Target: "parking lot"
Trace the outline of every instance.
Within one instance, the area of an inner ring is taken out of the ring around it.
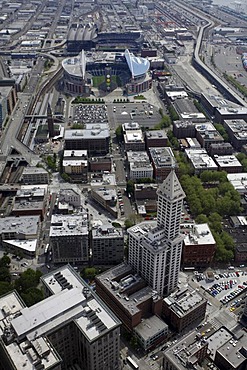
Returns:
[[[107,108],[105,104],[91,105],[79,104],[74,106],[73,107],[73,117],[74,123],[95,123],[106,122],[108,121],[107,114]]]
[[[213,281],[209,282],[204,274],[200,274],[195,272],[195,277],[194,279],[198,281],[202,288],[209,294],[223,304],[227,305],[230,301],[231,305],[233,300],[236,301],[236,305],[242,301],[239,297],[241,294],[247,291],[247,271],[243,270],[244,269],[240,269],[235,271],[228,271],[215,273]],[[234,312],[234,309],[230,310]],[[238,297],[239,300],[235,299]]]
[[[139,123],[140,127],[153,127],[161,121],[161,117],[159,111],[157,107],[150,104],[146,101],[137,101],[132,103],[111,103],[107,105],[108,115],[110,124],[113,128],[128,122],[135,122]]]

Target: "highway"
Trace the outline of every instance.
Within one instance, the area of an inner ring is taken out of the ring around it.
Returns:
[[[214,20],[210,19],[202,14],[201,12],[195,11],[190,8],[189,9],[190,12],[195,15],[198,16],[207,23],[202,26],[200,26],[195,48],[193,57],[192,61],[195,68],[197,69],[213,84],[228,98],[238,104],[242,106],[246,107],[247,105],[244,99],[236,92],[225,82],[222,80],[221,76],[219,76],[205,64],[204,64],[200,58],[200,53],[202,42],[204,35],[205,31],[215,27],[215,23]],[[184,5],[179,1],[175,1],[183,8],[188,10],[188,4]]]

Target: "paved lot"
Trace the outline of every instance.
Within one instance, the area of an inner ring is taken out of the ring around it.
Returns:
[[[139,122],[140,126],[149,127],[153,127],[160,122],[161,118],[158,107],[154,106],[150,104],[146,101],[137,101],[132,103],[109,103],[107,106],[108,111],[109,123],[111,128],[115,128],[124,123],[131,122]]]
[[[107,122],[107,109],[105,105],[101,104],[95,105],[91,105],[79,104],[73,106],[73,116],[74,124],[76,120],[79,123],[94,123]]]
[[[244,268],[240,268],[233,271],[219,271],[215,272],[215,277],[214,281],[208,282],[205,278],[202,280],[198,280],[204,276],[204,274],[200,274],[194,277],[205,291],[223,304],[227,304],[232,301],[236,300],[238,296],[247,291],[247,272]]]

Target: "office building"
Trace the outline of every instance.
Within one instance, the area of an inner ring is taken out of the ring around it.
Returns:
[[[143,319],[151,317],[153,315],[161,316],[162,308],[162,298],[150,287],[146,283],[141,277],[135,274],[131,266],[125,263],[122,263],[96,276],[95,280],[96,286],[96,291],[104,302],[105,302],[122,322],[126,330],[131,331],[141,323]]]
[[[80,208],[81,206],[81,197],[79,193],[78,193],[73,189],[60,189],[58,197],[58,202],[61,203],[67,203],[75,208]]]
[[[233,151],[234,151],[233,146],[229,143],[222,143],[218,144],[211,144],[208,152],[210,156],[219,155],[232,155]]]
[[[224,140],[217,130],[215,128],[212,123],[208,122],[209,123],[198,124],[195,126],[196,134],[196,138],[200,144],[202,148],[205,148],[207,152],[209,152],[211,143],[212,144],[223,144]]]
[[[40,216],[20,216],[18,217],[10,217],[0,218],[0,242],[4,249],[8,252],[16,254],[21,253],[28,257],[34,258],[36,253],[37,241],[39,235],[40,229]]]
[[[111,172],[112,168],[112,160],[110,156],[103,156],[101,157],[94,157],[88,158],[88,170],[91,172],[102,172],[107,171]]]
[[[151,131],[147,131],[146,130],[145,135],[146,147],[148,151],[150,147],[151,148],[166,147],[168,143],[168,140],[166,132],[163,130],[155,130]]]
[[[203,361],[207,356],[208,342],[201,337],[196,335],[196,332],[192,332],[185,336],[175,344],[170,347],[164,352],[163,367],[164,370],[184,370],[191,369],[200,370],[204,368],[201,365]]]
[[[47,122],[49,138],[53,138],[55,136],[54,121],[54,120],[51,107],[50,103],[48,103],[47,110]]]
[[[188,120],[186,121],[176,120],[178,121],[174,121],[173,126],[173,133],[176,138],[179,139],[190,137],[190,138],[195,137],[196,132],[195,131],[195,127],[196,123]]]
[[[72,130],[65,130],[65,148],[68,150],[87,150],[88,156],[101,155],[106,155],[109,151],[110,135],[109,130],[109,126],[107,123],[91,124],[86,123],[84,129]]]
[[[30,166],[32,167],[25,167],[22,174],[21,181],[24,184],[48,184],[49,182],[49,176],[48,171],[41,167],[36,167]]]
[[[178,169],[177,162],[174,155],[172,149],[169,147],[158,148],[154,147],[149,149],[149,151],[150,157],[154,172],[154,177],[158,183],[163,182],[170,172],[172,168],[176,168],[177,171]]]
[[[110,213],[113,217],[117,218],[118,214],[117,203],[117,193],[115,188],[111,188],[110,186],[103,186],[103,187],[98,184],[98,186],[92,186],[91,189],[91,196],[94,201],[95,201],[102,207]]]
[[[218,165],[218,169],[221,171],[224,171],[228,173],[238,173],[242,172],[242,166],[238,159],[237,159],[235,155],[224,155],[218,156],[220,155],[215,155],[214,158],[215,163]]]
[[[53,263],[80,263],[87,262],[89,258],[88,228],[87,212],[81,212],[80,214],[66,215],[52,215],[51,221],[50,234],[50,243],[51,249],[53,253]]]
[[[206,150],[204,148],[200,149],[195,149],[191,148],[189,149],[185,149],[185,153],[193,168],[195,174],[199,174],[203,171],[217,171],[218,167],[212,158],[208,155]]]
[[[87,182],[88,167],[88,163],[87,150],[64,150],[63,160],[62,164],[64,173],[65,173],[70,176],[71,180],[74,182]]]
[[[247,124],[245,119],[232,119],[234,120],[228,119],[230,120],[224,120],[223,125],[228,135],[230,143],[232,144],[235,149],[241,151],[242,147],[247,144]]]
[[[107,223],[103,223],[102,225],[93,227],[91,234],[91,243],[93,263],[96,265],[112,265],[121,263],[123,261],[124,253],[124,239],[123,232],[122,228],[114,228],[111,224]]]
[[[193,290],[187,285],[186,286],[180,285],[178,291],[174,294],[169,295],[168,297],[164,298],[162,312],[166,322],[170,324],[176,331],[180,333],[185,331],[189,326],[190,328],[192,324],[195,328],[204,318],[206,313],[207,304],[207,300],[200,295],[197,291]]]
[[[124,135],[124,143],[125,151],[145,151],[145,142],[143,136],[142,130],[138,129],[139,130],[127,130],[125,134]]]
[[[247,365],[247,337],[246,333],[241,328],[237,328],[237,326],[235,330],[230,330],[225,327],[218,328],[218,330],[208,337],[208,356],[210,360],[214,362],[218,369],[223,370],[245,370]]]
[[[191,266],[202,267],[210,266],[213,260],[215,254],[216,248],[216,243],[214,238],[209,227],[207,223],[201,224],[188,224],[190,223],[181,225],[181,232],[185,235],[183,243],[183,248],[181,265],[189,267]]]
[[[31,370],[37,369],[50,370],[74,369],[81,370],[119,370],[120,334],[120,322],[110,310],[69,265],[42,277],[41,281],[45,291],[46,299],[30,307],[26,307],[16,292],[9,293],[0,298],[1,313],[0,318],[0,370],[18,370],[22,369]]]
[[[142,318],[142,322],[135,327],[134,330],[134,334],[140,344],[145,351],[149,350],[153,348],[166,339],[166,338],[168,334],[168,325],[156,315],[154,315],[149,318],[143,319]]]
[[[173,168],[164,181],[159,187],[157,193],[158,197],[157,206],[157,222],[153,221],[143,222],[128,229],[129,239],[129,263],[137,274],[141,276],[153,290],[157,291],[160,296],[167,296],[176,288],[177,284],[181,258],[183,237],[180,233],[180,225],[182,206],[185,195]]]
[[[133,151],[129,151],[125,154],[127,155],[127,160],[129,168],[129,179],[134,179],[132,180],[147,178],[153,178],[153,168],[151,164],[148,156],[146,152],[141,151],[137,152]]]
[[[39,215],[43,220],[44,215],[47,197],[47,184],[42,184],[38,186],[30,185],[22,185],[20,190],[19,188],[14,199],[14,203],[11,214],[15,216],[20,216]]]

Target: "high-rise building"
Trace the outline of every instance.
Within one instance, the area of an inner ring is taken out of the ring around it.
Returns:
[[[30,307],[26,307],[17,292],[8,293],[0,298],[0,305],[1,309],[0,318],[0,370],[18,370],[22,369],[29,370],[63,370],[67,369],[88,370],[119,370],[120,328],[121,323],[110,310],[78,275],[71,266],[67,265],[42,277],[41,281],[46,298]]]
[[[169,295],[177,286],[181,257],[183,236],[180,233],[180,222],[182,209],[182,205],[185,195],[173,168],[170,173],[164,181],[159,187],[157,191],[158,198],[157,207],[157,221],[153,221],[143,222],[128,229],[129,237],[129,263],[138,274],[159,294],[165,296]]]

